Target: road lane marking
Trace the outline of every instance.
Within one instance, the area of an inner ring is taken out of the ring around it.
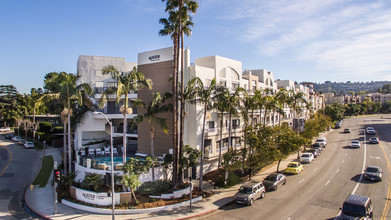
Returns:
[[[347,156],[347,153],[345,153],[345,156]]]
[[[339,169],[335,172],[337,173],[341,170]]]
[[[299,180],[299,184],[303,182],[304,180],[303,178],[300,182]]]
[[[344,160],[341,162],[344,163]]]
[[[390,179],[388,182],[388,189],[386,201],[381,218],[381,220],[386,219],[388,214],[389,209],[391,201],[391,194],[390,183]],[[391,173],[391,165],[388,157],[386,153],[382,144],[380,142],[379,144],[380,146],[384,155],[384,157],[386,161],[389,173],[390,175]]]
[[[327,185],[330,183],[330,180],[329,180],[324,184]]]
[[[314,172],[319,168],[316,168],[312,171]]]
[[[9,160],[7,164],[3,170],[0,174],[0,177],[3,175],[8,168],[13,158],[13,155],[11,151],[7,148],[1,145],[1,147],[2,147],[8,151],[10,158],[9,156]]]
[[[356,185],[351,194],[355,194],[356,191],[363,178],[363,173],[365,169],[366,161],[366,141],[365,128],[364,131],[364,158],[363,165],[359,180],[358,181]]]
[[[376,157],[370,156],[370,158],[380,160],[378,159],[382,159],[380,157]]]

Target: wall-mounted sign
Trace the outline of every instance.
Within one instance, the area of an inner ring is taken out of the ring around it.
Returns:
[[[149,61],[159,61],[160,59],[160,55],[153,55],[148,57]]]

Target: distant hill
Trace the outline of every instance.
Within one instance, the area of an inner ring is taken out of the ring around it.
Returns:
[[[317,93],[321,93],[334,92],[337,94],[346,94],[350,91],[352,91],[356,93],[361,92],[375,92],[384,85],[387,84],[391,84],[391,81],[382,81],[360,82],[353,82],[349,81],[345,82],[336,82],[326,81],[323,83],[316,83],[314,84],[314,88]]]

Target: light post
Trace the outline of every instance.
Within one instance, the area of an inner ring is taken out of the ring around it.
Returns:
[[[101,112],[96,112],[96,111],[92,113],[96,115],[98,114],[101,115],[106,119],[110,126],[110,145],[111,152],[110,150],[111,156],[111,177],[112,199],[112,219],[114,220],[115,218],[115,206],[114,197],[115,193],[114,184],[114,173],[113,156],[113,128],[112,124],[105,114]]]

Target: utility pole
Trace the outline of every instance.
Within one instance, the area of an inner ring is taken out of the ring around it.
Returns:
[[[54,213],[55,215],[58,211],[57,210],[57,201],[58,203],[57,199],[58,201],[57,189],[58,185],[56,181],[55,182],[55,178],[56,178],[54,174],[53,173],[54,187]],[[58,169],[57,162],[56,160],[54,163],[54,170]]]

